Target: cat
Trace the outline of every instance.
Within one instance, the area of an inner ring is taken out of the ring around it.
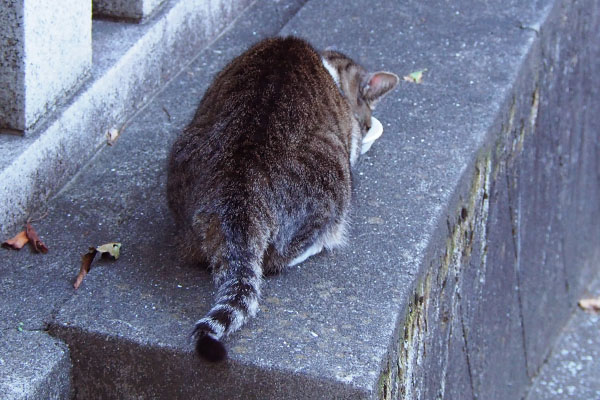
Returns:
[[[174,143],[169,157],[167,191],[168,203],[183,233],[184,253],[188,260],[207,265],[211,270],[218,289],[214,306],[196,324],[192,335],[196,342],[196,352],[207,361],[221,361],[228,355],[222,337],[240,328],[246,320],[257,313],[262,277],[299,263],[324,249],[332,249],[345,243],[351,197],[351,168],[356,162],[361,151],[361,139],[371,126],[371,113],[376,103],[399,83],[398,75],[388,72],[370,73],[342,53],[333,50],[317,51],[305,40],[293,36],[264,39],[230,62],[216,77],[202,99],[192,121]]]

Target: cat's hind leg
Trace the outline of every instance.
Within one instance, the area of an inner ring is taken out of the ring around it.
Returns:
[[[324,246],[319,239],[318,241],[314,243],[303,252],[299,255],[292,259],[288,264],[288,266],[293,266],[303,262],[310,257],[319,253],[323,250]]]
[[[303,262],[310,257],[319,253],[325,248],[329,250],[346,245],[347,229],[347,218],[342,218],[329,227],[310,244],[304,246],[304,250],[290,260],[287,266],[293,266]]]

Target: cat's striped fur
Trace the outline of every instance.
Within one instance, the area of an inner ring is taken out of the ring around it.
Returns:
[[[370,124],[371,110],[375,102],[398,83],[397,75],[383,72],[371,74],[343,54],[333,51],[317,52],[305,41],[293,37],[267,39],[257,44],[229,63],[217,76],[202,100],[192,122],[174,144],[169,161],[168,194],[169,204],[184,232],[185,253],[193,261],[206,263],[212,270],[218,290],[214,306],[196,324],[194,332],[198,354],[212,361],[223,359],[227,355],[220,339],[238,328],[257,312],[262,276],[278,271],[326,248],[330,249],[344,243],[351,196],[351,168],[360,153],[361,139]]]

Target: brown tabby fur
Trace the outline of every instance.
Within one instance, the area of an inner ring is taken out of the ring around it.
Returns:
[[[196,262],[205,263],[212,269],[218,290],[215,306],[196,325],[197,351],[205,358],[215,361],[225,358],[226,352],[219,339],[238,328],[257,311],[262,276],[279,271],[308,249],[334,248],[344,242],[351,197],[351,166],[358,157],[362,137],[370,126],[372,108],[377,100],[398,84],[397,76],[384,72],[371,74],[342,54],[334,51],[317,52],[306,42],[297,37],[267,39],[257,44],[229,63],[217,76],[205,94],[192,121],[173,146],[169,161],[168,196],[169,205],[183,229],[187,256]],[[339,87],[321,59],[326,59],[338,77]]]

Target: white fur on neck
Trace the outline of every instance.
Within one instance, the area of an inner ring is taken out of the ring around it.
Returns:
[[[327,70],[334,80],[339,89],[340,83],[338,71],[324,58],[322,56],[322,60],[323,64]]]
[[[360,149],[359,144],[361,144],[362,136],[359,124],[356,118],[352,118],[351,146],[350,153],[350,162],[352,167],[357,160],[360,153]]]

